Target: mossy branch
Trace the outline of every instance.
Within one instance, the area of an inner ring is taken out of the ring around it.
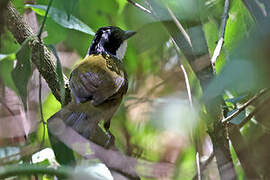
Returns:
[[[30,46],[32,49],[32,61],[35,65],[43,77],[46,81],[56,99],[61,102],[61,97],[60,88],[56,71],[55,58],[51,51],[49,51],[47,47],[41,42],[38,39],[29,25],[25,22],[23,18],[18,12],[11,2],[9,2],[6,9],[5,13],[4,13],[6,21],[6,25],[11,33],[12,33],[14,37],[18,42],[18,43],[22,44],[26,39],[31,38],[29,42]],[[70,91],[68,83],[68,79],[63,75],[65,83],[65,99],[64,104],[67,104],[71,99]]]

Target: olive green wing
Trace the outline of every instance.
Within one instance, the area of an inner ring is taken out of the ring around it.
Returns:
[[[76,68],[72,71],[70,79],[70,86],[76,103],[83,103],[89,101],[94,105],[98,105],[102,103],[115,94],[120,90],[120,88],[127,85],[127,80],[125,76],[125,73],[121,66],[113,59],[105,59],[101,56],[89,56]]]

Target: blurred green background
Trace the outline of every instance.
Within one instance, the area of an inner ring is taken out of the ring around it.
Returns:
[[[124,0],[54,0],[42,34],[43,43],[55,46],[61,62],[64,74],[68,77],[73,67],[85,57],[94,34],[98,28],[109,25],[118,26],[125,30],[132,30],[137,31],[136,35],[128,41],[128,47],[123,63],[128,75],[129,89],[119,109],[112,120],[111,129],[116,138],[116,147],[122,152],[139,160],[170,163],[175,165],[173,171],[167,179],[192,179],[197,172],[196,153],[200,154],[201,167],[213,152],[213,146],[207,132],[207,117],[204,105],[208,100],[222,95],[225,103],[216,105],[225,107],[229,114],[234,112],[260,89],[268,87],[268,52],[267,47],[269,35],[268,23],[257,19],[244,1],[238,0],[230,1],[229,13],[225,31],[224,44],[217,60],[216,67],[217,76],[208,84],[203,93],[200,84],[200,75],[194,70],[190,60],[183,51],[179,52],[173,43],[169,26],[173,21],[171,16],[164,10],[168,8],[173,12],[191,39],[193,55],[199,69],[207,66],[200,64],[209,64],[220,36],[220,28],[223,16],[224,0],[151,0],[147,1],[137,0],[136,2],[153,11],[150,15]],[[19,93],[13,81],[11,73],[16,63],[16,55],[20,46],[5,26],[1,32],[0,51],[0,91],[1,95],[0,108],[1,129],[0,138],[0,165],[27,163],[49,166],[55,165],[54,159],[46,129],[40,121],[40,113],[38,107],[38,74],[33,65],[33,72],[27,84],[29,112],[24,112]],[[16,8],[37,33],[44,17],[49,0],[39,0],[33,1],[13,0],[12,2]],[[264,110],[241,128],[241,133],[247,141],[247,146],[251,147],[256,140],[265,139],[264,133],[269,132],[269,123],[258,121],[256,117],[268,117]],[[43,79],[42,100],[45,121],[62,107],[53,95]],[[202,172],[202,179],[219,179],[219,174],[215,161],[211,161]],[[258,101],[234,118],[230,122],[237,127],[262,101]],[[234,148],[230,145],[232,155],[238,179],[245,179],[246,176]],[[268,3],[262,0],[258,2],[268,18]],[[193,97],[193,107],[188,99],[187,82],[190,86]],[[265,166],[261,165],[259,170],[261,177],[268,177],[263,170]],[[37,175],[37,179],[53,179],[53,176]],[[49,148],[47,153],[35,154],[45,148]],[[188,75],[187,80],[180,65],[183,65]],[[79,157],[78,166],[87,164]],[[28,137],[26,141],[22,133],[17,129],[22,129]],[[268,96],[262,98],[267,106]],[[104,179],[111,179],[104,171]],[[74,179],[81,179],[74,173]],[[18,179],[26,179],[30,177],[20,177]],[[251,137],[254,132],[257,138]],[[257,147],[263,143],[255,143]],[[261,164],[269,164],[267,160]],[[256,161],[262,159],[256,156]],[[140,179],[150,179],[145,176]]]

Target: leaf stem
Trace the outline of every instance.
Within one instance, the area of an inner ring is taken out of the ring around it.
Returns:
[[[43,114],[42,101],[42,82],[41,75],[39,72],[39,105],[41,120],[43,124],[43,136],[41,144],[41,147],[44,143],[45,139],[45,122]],[[38,37],[40,43],[41,41],[41,36],[45,23],[47,19],[48,13],[53,1],[54,0],[50,0],[48,6],[46,10],[45,16],[44,16],[42,24],[37,37]],[[40,65],[42,66],[41,62]],[[39,52],[39,49],[38,50]]]
[[[144,12],[149,13],[147,14],[152,14],[152,12],[148,9],[137,3],[132,0],[127,0],[127,2],[129,2],[131,4]]]
[[[215,74],[216,72],[215,66],[218,56],[219,58],[219,56],[221,52],[222,46],[223,48],[224,40],[225,32],[228,16],[229,9],[230,3],[229,5],[230,1],[229,0],[225,0],[224,9],[223,16],[222,14],[221,30],[219,39],[216,47],[214,51],[213,55],[211,59],[212,67]]]
[[[70,170],[69,170],[66,168],[62,168],[62,167],[57,169],[51,168],[49,168],[45,166],[35,165],[28,164],[26,165],[16,165],[4,166],[0,168],[0,179],[9,178],[7,177],[22,175],[28,175],[39,174],[43,174],[54,175],[60,178],[68,178],[66,177],[70,176]]]
[[[43,31],[44,26],[47,19],[48,13],[53,1],[54,0],[50,0],[48,6],[46,10],[45,16],[44,16],[42,24],[38,34],[38,38],[40,42],[41,40],[41,35]]]

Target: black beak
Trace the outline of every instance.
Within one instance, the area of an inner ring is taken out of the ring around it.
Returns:
[[[136,34],[136,32],[134,31],[125,31],[124,38],[124,40],[126,40],[132,36]]]

